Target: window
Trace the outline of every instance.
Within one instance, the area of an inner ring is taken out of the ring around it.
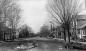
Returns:
[[[80,30],[77,30],[77,34],[80,34]]]

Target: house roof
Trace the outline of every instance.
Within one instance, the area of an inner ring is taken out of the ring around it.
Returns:
[[[86,15],[78,15],[77,18],[77,29],[80,29],[85,27],[86,25]]]
[[[86,21],[78,21],[77,25],[77,29],[80,29],[85,27],[86,25]]]
[[[85,19],[86,21],[86,15],[77,15],[77,19]]]

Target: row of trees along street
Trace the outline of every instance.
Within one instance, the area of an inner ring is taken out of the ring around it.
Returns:
[[[26,26],[28,25],[24,25],[18,29],[20,29],[19,36],[19,38],[26,38],[35,37],[35,36],[31,28],[32,27]]]
[[[16,0],[0,0],[0,40],[1,40],[9,38],[7,39],[12,38],[14,38],[10,36],[12,36],[16,33],[17,27],[21,17],[20,14],[21,10],[17,4],[16,3],[15,4]]]
[[[59,31],[57,32],[63,31],[64,35],[64,39],[65,41],[70,43],[70,41],[71,31],[70,31],[72,28],[73,22],[76,23],[74,22],[79,13],[81,12],[80,7],[79,1],[81,0],[48,0],[47,9],[48,15],[49,13],[50,22],[51,24],[54,23],[57,25],[60,25],[55,28],[53,26],[52,29],[49,29],[49,27],[45,25],[41,26],[43,27],[41,28],[39,33],[38,34],[42,37],[43,36],[44,37],[53,36],[53,37],[58,35],[55,35],[55,31]],[[20,12],[22,11],[16,3],[16,0],[0,0],[0,32],[1,38],[0,36],[1,41],[2,39],[6,40],[5,39],[15,38],[17,37],[12,37],[18,33],[19,34],[19,38],[26,38],[30,36],[33,36],[31,37],[35,36],[34,33],[33,33],[31,28],[26,25],[23,26],[18,29],[17,28],[21,18]],[[75,28],[76,31],[76,26],[74,26]],[[60,30],[61,27],[62,30]],[[76,36],[76,33],[75,34]]]
[[[49,27],[45,25],[44,24],[41,28],[40,33],[39,32],[40,37],[47,37],[50,33]]]
[[[76,19],[77,15],[81,12],[80,9],[79,1],[81,0],[48,0],[47,9],[47,10],[49,14],[49,17],[53,23],[54,21],[58,26],[59,24],[59,27],[63,29],[64,33],[64,40],[67,42],[70,42],[71,31],[70,31],[72,28],[72,24],[73,26],[72,22]],[[76,29],[76,28],[75,27],[75,29]],[[67,40],[68,38],[68,41]]]
[[[73,26],[72,21],[73,23],[79,13],[81,12],[80,9],[79,1],[81,0],[48,0],[47,9],[47,10],[49,14],[49,18],[52,20],[49,22],[55,22],[55,24],[59,25],[59,27],[63,29],[64,33],[63,31],[64,35],[64,39],[66,42],[68,38],[68,42],[70,42],[70,38],[71,34],[70,30],[72,29],[72,25],[71,27],[72,24]],[[20,14],[21,10],[17,4],[16,5],[16,0],[15,1],[13,0],[0,0],[1,1],[0,4],[0,31],[2,32],[0,32],[2,36],[1,35],[1,39],[4,38],[9,38],[9,33],[10,35],[10,36],[14,34],[16,34],[17,29],[18,25],[19,21],[20,23],[21,15]],[[30,36],[27,34],[31,34],[29,32],[33,31],[31,29],[31,28],[25,25],[25,27],[24,28],[20,28],[17,30],[21,33],[19,33],[20,35],[18,36],[22,38],[23,37]],[[47,36],[45,35],[49,36],[48,35],[53,33],[50,32],[54,31],[54,27],[52,30],[49,30],[47,26],[43,25],[45,26],[42,26],[42,27],[39,34],[41,35],[39,36]],[[58,27],[57,25],[57,29],[60,29]],[[74,26],[75,28],[76,30],[76,26]],[[30,29],[30,31],[27,30]],[[32,34],[34,34],[33,32]]]
[[[75,39],[76,37],[76,21],[75,21],[77,17],[81,11],[80,9],[81,5],[79,4],[80,0],[46,0],[48,1],[47,5],[46,9],[47,7],[47,11],[49,15],[48,16],[49,20],[50,18],[49,23],[50,23],[56,26],[56,27],[51,26],[50,30],[49,27],[47,25],[43,25],[41,28],[39,33],[37,34],[33,33],[32,29],[28,26],[26,25],[24,25],[19,28],[18,29],[19,25],[19,24],[21,20],[21,14],[20,16],[21,11],[22,11],[16,3],[17,0],[0,0],[0,40],[5,40],[3,41],[11,39],[12,40],[13,40],[17,38],[21,38],[23,39],[19,39],[17,40],[22,40],[20,41],[16,41],[20,43],[17,43],[21,45],[23,43],[21,42],[21,41],[26,40],[26,37],[27,38],[31,37],[31,38],[33,37],[40,36],[40,38],[44,37],[51,38],[49,37],[56,38],[60,35],[60,37],[62,33],[63,36],[65,36],[60,38],[64,38],[64,39],[66,43],[70,43],[70,39],[72,34],[71,33],[73,22],[74,24],[73,28],[74,27],[73,31],[74,30],[75,31],[73,35],[75,35]],[[33,42],[31,41],[34,45],[36,41]],[[27,42],[30,40],[27,39],[28,41]]]
[[[20,24],[19,26],[21,19],[21,13],[22,9],[20,7],[17,3],[17,0],[0,0],[0,40],[4,40],[18,38],[16,37],[21,38],[25,38],[33,35],[35,33],[33,33],[31,28],[29,27],[30,26],[24,25],[20,27],[19,28]],[[30,35],[29,36],[29,34],[30,34]],[[18,36],[17,37],[17,35],[18,35]]]

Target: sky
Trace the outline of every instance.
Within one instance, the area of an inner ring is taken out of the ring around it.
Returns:
[[[33,29],[34,33],[40,32],[39,31],[40,29],[43,24],[47,21],[47,17],[48,13],[47,14],[46,8],[47,0],[19,0],[18,4],[19,4],[22,10],[23,10],[21,14],[22,18],[21,19],[21,23],[19,24],[24,25],[25,24],[29,26]],[[85,8],[85,6],[83,2],[85,1],[83,0],[81,0],[82,6],[82,12],[79,14],[83,14],[86,13]]]
[[[46,0],[21,0],[17,3],[19,3],[23,11],[22,10],[21,16],[22,14],[21,24],[25,24],[31,27],[35,33],[39,32],[40,28],[44,23],[46,19],[47,15],[46,8],[45,9],[46,5],[45,7],[46,3]]]
[[[81,8],[81,13],[79,14],[84,15],[86,14],[86,2],[85,4],[86,1],[84,0],[80,0]]]

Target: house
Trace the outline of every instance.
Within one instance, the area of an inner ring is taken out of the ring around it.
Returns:
[[[77,31],[76,32],[77,34],[81,39],[82,35],[86,35],[86,15],[78,15],[76,21],[76,27]]]

